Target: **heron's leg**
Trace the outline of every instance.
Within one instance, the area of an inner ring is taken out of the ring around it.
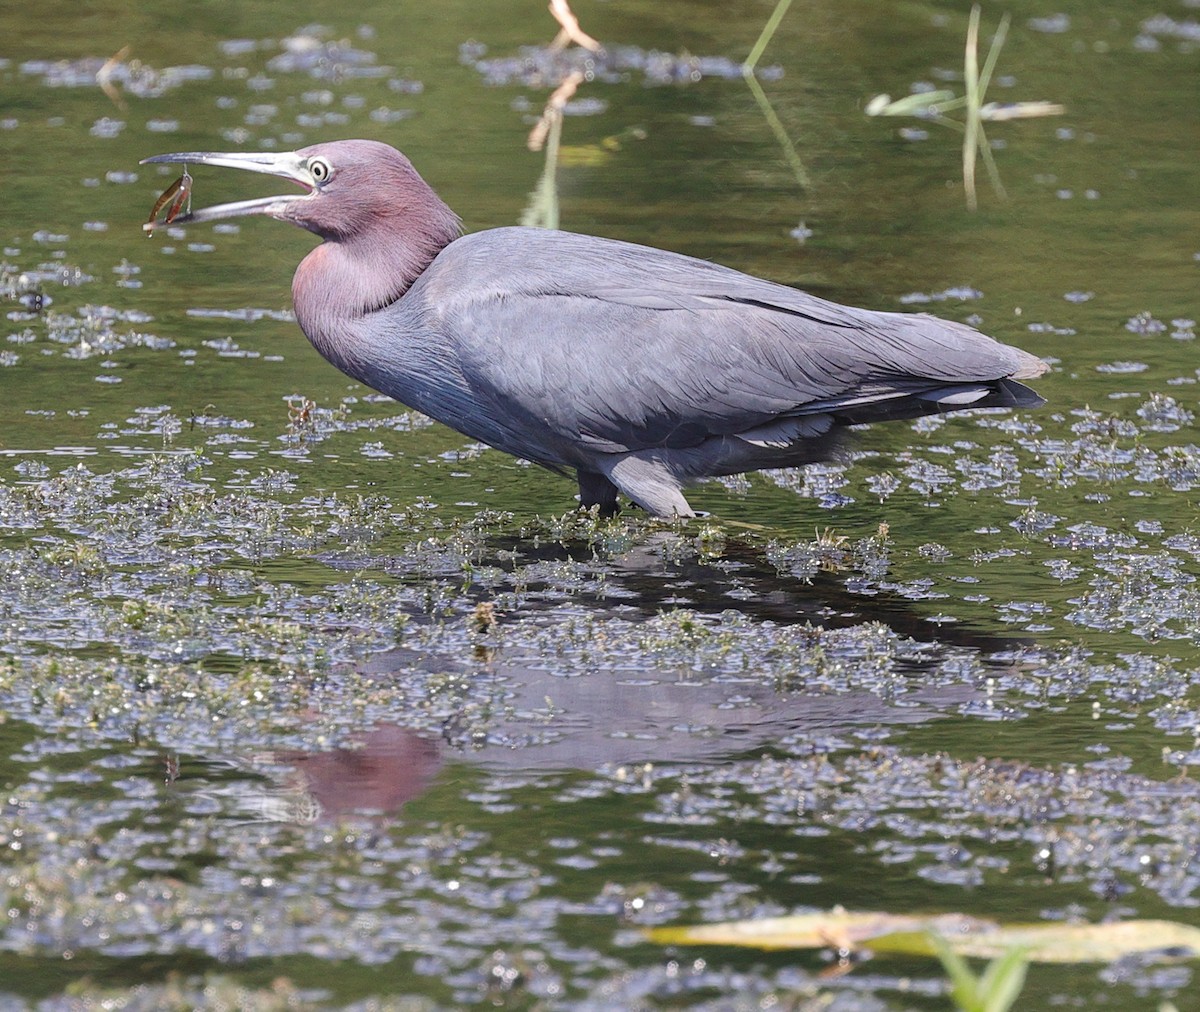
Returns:
[[[578,469],[577,474],[581,507],[586,509],[594,506],[599,506],[601,516],[613,516],[618,512],[617,501],[617,487],[604,474]]]
[[[660,517],[692,517],[696,515],[682,494],[680,482],[661,462],[651,457],[629,454],[615,459],[605,469],[608,479],[628,497],[652,515]]]

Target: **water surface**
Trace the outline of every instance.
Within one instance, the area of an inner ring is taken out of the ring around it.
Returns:
[[[235,11],[150,3],[0,12],[0,209],[4,310],[0,359],[0,828],[0,1004],[66,1007],[70,995],[156,1006],[288,1001],[331,1007],[387,999],[413,1006],[725,1007],[826,997],[834,1008],[945,1008],[941,972],[929,963],[878,958],[839,978],[821,977],[829,956],[662,949],[645,942],[641,927],[820,908],[955,911],[1015,920],[1155,917],[1195,922],[1197,677],[1196,382],[1197,10],[1187,3],[1017,4],[991,98],[1062,102],[1067,115],[989,126],[1008,200],[981,182],[979,211],[964,208],[958,135],[936,125],[865,117],[869,97],[935,85],[960,90],[967,6],[795,3],[762,60],[762,82],[809,175],[802,189],[737,69],[771,9],[661,2],[577,6],[612,56],[564,120],[557,186],[563,227],[676,249],[855,304],[963,319],[1054,362],[1043,409],[875,427],[836,464],[707,484],[690,497],[710,518],[682,527],[572,516],[574,484],[479,447],[342,377],[311,349],[290,318],[289,276],[312,238],[267,219],[143,235],[139,225],[172,174],[136,164],[148,154],[189,149],[286,149],[336,137],[371,136],[400,146],[472,230],[518,222],[544,168],[524,140],[555,82],[541,47],[555,34],[541,4],[368,4],[353,12],[270,2]],[[1032,970],[1026,1004],[1190,1005],[1194,971],[1187,965]],[[201,203],[266,194],[275,182],[213,169],[195,174]]]

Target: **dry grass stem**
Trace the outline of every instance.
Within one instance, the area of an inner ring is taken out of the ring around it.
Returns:
[[[550,12],[563,28],[550,45],[555,50],[564,48],[570,41],[593,52],[602,50],[602,45],[595,39],[582,30],[576,17],[571,10],[567,0],[551,0],[549,7]]]
[[[581,71],[573,71],[559,86],[549,98],[541,118],[531,131],[526,143],[530,151],[541,151],[552,123],[561,118],[563,108],[574,94],[579,84],[586,79]]]
[[[122,96],[112,81],[112,76],[115,70],[129,54],[132,46],[126,45],[106,61],[96,73],[96,81],[105,94],[122,111],[127,111],[127,104]]]

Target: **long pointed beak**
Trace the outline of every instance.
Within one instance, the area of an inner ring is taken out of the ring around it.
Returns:
[[[316,183],[308,167],[308,159],[294,152],[265,153],[180,152],[159,155],[143,159],[140,164],[172,164],[221,166],[274,175],[296,182],[306,193],[266,197],[221,204],[194,210],[174,218],[173,225],[218,220],[247,215],[261,214],[279,218],[296,200],[304,200],[316,190]],[[162,227],[161,223],[148,223],[142,227],[148,231]]]

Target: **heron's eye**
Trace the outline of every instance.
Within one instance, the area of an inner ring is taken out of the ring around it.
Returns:
[[[328,180],[333,174],[333,168],[328,162],[321,158],[311,158],[308,163],[308,169],[314,181],[318,183],[322,183]]]

